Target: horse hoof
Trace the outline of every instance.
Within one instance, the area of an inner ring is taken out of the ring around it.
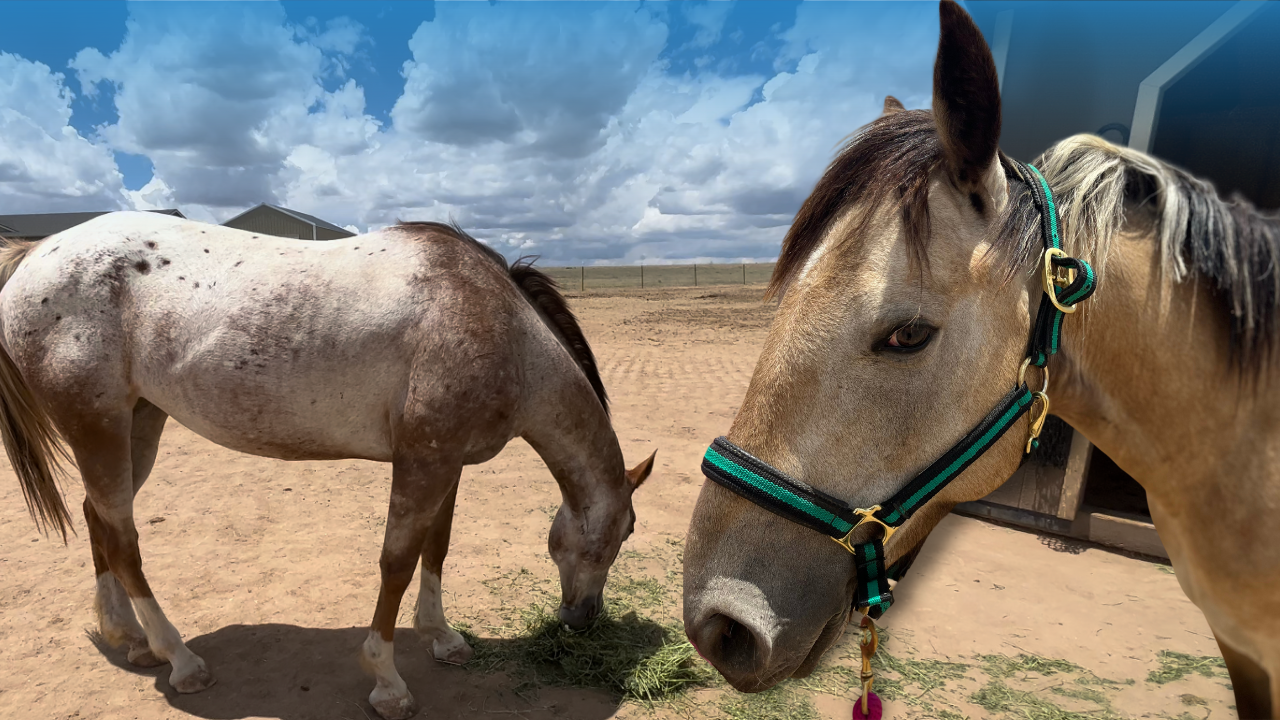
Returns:
[[[201,661],[194,670],[181,678],[170,677],[170,683],[180,694],[188,694],[197,693],[207,689],[217,682]]]
[[[378,693],[376,689],[370,696],[370,703],[378,714],[385,720],[407,720],[415,715],[417,711],[416,704],[411,694],[407,693],[402,697],[391,697],[377,698]]]
[[[131,644],[127,657],[128,661],[136,667],[143,668],[151,668],[158,667],[167,663],[167,661],[161,659],[152,652],[148,644],[145,641],[140,644]]]
[[[474,652],[460,634],[451,630],[450,635],[433,641],[433,655],[437,661],[455,665],[463,665],[473,657]]]

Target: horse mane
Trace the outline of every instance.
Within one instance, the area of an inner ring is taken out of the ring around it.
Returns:
[[[1093,262],[1101,279],[1114,237],[1125,228],[1140,225],[1150,229],[1158,244],[1162,271],[1176,283],[1195,275],[1209,281],[1230,322],[1229,351],[1235,368],[1254,375],[1267,365],[1277,344],[1280,296],[1280,214],[1262,212],[1237,194],[1224,201],[1210,182],[1142,152],[1118,146],[1092,135],[1075,135],[1059,142],[1044,152],[1036,163],[1053,190],[1060,211],[1063,246]]]
[[[930,175],[943,161],[943,152],[931,111],[909,110],[882,115],[850,136],[801,207],[787,233],[765,297],[782,296],[826,235],[827,231],[845,209],[866,202],[865,212],[847,237],[858,238],[882,205],[892,199],[901,216],[910,255],[922,268],[927,266],[926,245],[930,232],[927,202]]]
[[[1223,201],[1210,183],[1144,153],[1112,144],[1095,135],[1081,134],[1057,142],[1033,162],[1049,182],[1061,217],[1060,235],[1066,250],[1093,263],[1105,292],[1105,265],[1115,236],[1128,226],[1149,225],[1158,242],[1162,267],[1175,283],[1194,275],[1210,280],[1230,323],[1230,352],[1235,368],[1256,374],[1268,363],[1280,336],[1280,214],[1260,212],[1238,195]],[[858,202],[866,206],[846,239],[855,243],[882,206],[889,202],[901,219],[908,253],[916,267],[926,269],[929,235],[928,190],[931,176],[944,160],[932,112],[914,109],[881,116],[850,136],[800,209],[787,234],[766,295],[773,298],[785,292],[841,214]],[[1026,180],[1003,151],[998,155],[1010,185],[1009,204],[992,225],[989,250],[1006,265],[1005,281],[1011,280],[1041,252],[1040,223]]]
[[[499,252],[476,239],[453,223],[397,221],[396,227],[427,233],[437,233],[450,237],[476,249],[497,265],[509,276],[526,300],[531,304],[558,335],[586,377],[607,415],[609,415],[608,397],[592,350],[576,318],[554,279],[533,266],[534,259],[523,257],[512,264]]]

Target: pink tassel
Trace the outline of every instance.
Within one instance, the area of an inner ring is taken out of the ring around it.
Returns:
[[[883,711],[881,700],[874,692],[868,691],[867,696],[868,704],[867,702],[868,712],[863,714],[863,706],[861,697],[855,701],[852,713],[852,720],[881,720]]]

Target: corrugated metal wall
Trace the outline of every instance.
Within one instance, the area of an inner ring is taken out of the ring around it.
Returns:
[[[312,239],[312,229],[311,225],[269,208],[260,207],[226,223],[226,226],[248,231],[290,238]]]
[[[332,230],[321,227],[316,228],[316,240],[334,240],[352,236],[349,233],[339,233]]]

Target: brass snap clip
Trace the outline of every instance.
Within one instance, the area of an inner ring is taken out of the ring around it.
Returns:
[[[1047,391],[1049,380],[1048,366],[1040,368],[1043,374],[1043,381],[1042,390],[1032,392],[1033,408],[1029,428],[1029,436],[1025,447],[1024,454],[1029,453],[1039,445],[1039,437],[1049,413],[1050,403]],[[1026,358],[1019,371],[1018,386],[1024,385],[1026,372],[1031,363],[1031,358]],[[1037,402],[1040,408],[1038,414],[1034,409]]]
[[[873,691],[874,675],[872,660],[878,648],[878,633],[875,623],[864,611],[860,623],[860,636],[859,640],[861,659],[860,678],[862,686],[861,696],[855,704],[853,715],[854,720],[878,718],[882,717],[883,708],[880,700]]]

